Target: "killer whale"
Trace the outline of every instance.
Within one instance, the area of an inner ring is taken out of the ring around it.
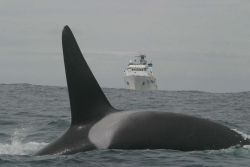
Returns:
[[[68,88],[71,112],[71,124],[67,131],[58,139],[36,153],[36,155],[59,154],[71,154],[96,149],[171,149],[185,151],[216,149],[221,149],[236,145],[241,145],[250,144],[249,140],[227,127],[209,120],[181,114],[165,112],[156,112],[133,110],[135,111],[119,111],[112,107],[99,85],[82,55],[79,47],[72,32],[68,26],[65,26],[62,33],[62,41],[65,70]]]

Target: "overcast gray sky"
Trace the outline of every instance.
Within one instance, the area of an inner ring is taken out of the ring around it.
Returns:
[[[41,1],[27,0],[0,0],[0,83],[27,83],[43,85],[66,85],[61,46],[61,32],[64,25],[69,25],[76,37],[84,55],[94,74],[102,87],[117,88],[123,88],[123,71],[131,57],[141,53],[146,54],[154,65],[154,72],[157,79],[159,88],[165,90],[197,90],[215,92],[227,92],[250,91],[250,0],[244,0],[77,0],[73,1],[63,0],[45,0]]]

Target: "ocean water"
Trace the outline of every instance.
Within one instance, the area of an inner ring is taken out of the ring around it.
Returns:
[[[33,156],[34,153],[61,135],[70,126],[70,112],[69,101],[66,87],[46,86],[41,86],[26,84],[0,84],[0,166],[58,166],[62,167],[67,166],[87,166],[91,167],[102,166],[121,166],[134,166],[200,166],[249,166],[250,162],[250,146],[238,147],[232,147],[227,149],[184,152],[171,150],[97,150],[79,153],[73,155]],[[211,93],[195,91],[165,91],[141,92],[122,89],[109,89],[105,88],[104,91],[113,106],[119,109],[139,109],[181,113],[209,119],[227,126],[237,131],[246,137],[249,137],[250,131],[250,92],[228,93]]]

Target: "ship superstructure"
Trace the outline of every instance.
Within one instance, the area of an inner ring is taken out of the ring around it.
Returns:
[[[130,60],[128,65],[125,71],[124,70],[125,75],[124,76],[125,86],[127,89],[140,90],[156,90],[157,88],[156,79],[153,75],[152,63],[147,63],[146,56],[144,55],[140,55],[138,56],[134,56],[136,57],[132,60]]]

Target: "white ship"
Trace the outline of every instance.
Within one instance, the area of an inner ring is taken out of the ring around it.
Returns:
[[[157,88],[156,79],[153,75],[152,67],[152,63],[147,63],[145,55],[138,55],[140,56],[135,56],[134,60],[130,60],[130,61],[125,71],[124,70],[125,75],[124,77],[125,85],[127,89],[140,90],[156,90]]]

